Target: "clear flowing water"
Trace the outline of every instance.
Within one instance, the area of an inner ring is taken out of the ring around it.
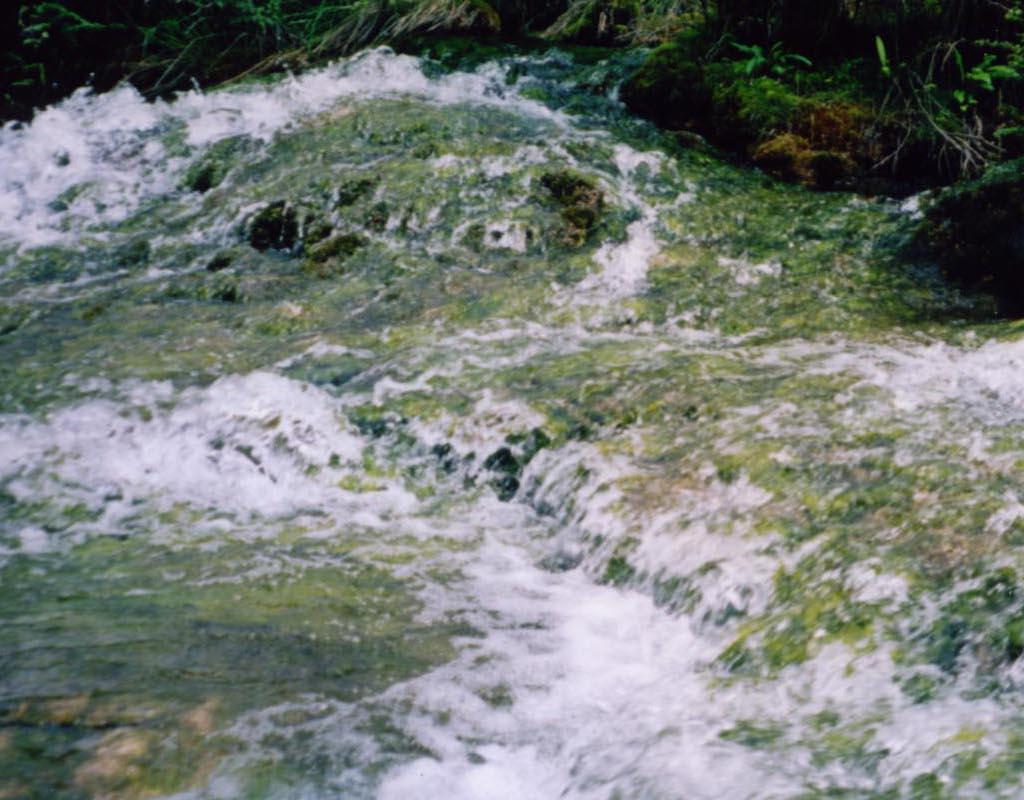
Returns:
[[[1024,588],[1024,330],[977,323],[972,302],[941,288],[926,267],[907,268],[889,255],[914,222],[912,207],[784,187],[676,144],[623,114],[614,99],[615,64],[575,64],[566,56],[508,58],[462,74],[381,49],[303,76],[147,104],[127,87],[99,97],[79,94],[0,137],[0,797],[609,798],[1020,797],[1024,791]]]

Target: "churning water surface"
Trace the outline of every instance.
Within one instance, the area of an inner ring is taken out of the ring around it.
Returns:
[[[0,133],[0,797],[355,798],[611,798],[1020,797],[1024,791],[1024,590],[1024,341],[1020,328],[971,322],[971,303],[889,255],[914,220],[896,204],[784,187],[679,144],[625,115],[614,99],[615,63],[577,64],[564,54],[511,58],[459,73],[381,48],[304,75],[146,104],[131,88],[76,96]]]

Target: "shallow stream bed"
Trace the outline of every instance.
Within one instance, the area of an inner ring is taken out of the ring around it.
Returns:
[[[0,798],[638,798],[1021,798],[1024,789],[1024,327],[981,322],[985,309],[892,255],[914,222],[914,204],[804,192],[680,146],[625,114],[614,98],[614,64],[577,64],[564,54],[507,58],[464,73],[380,49],[305,75],[147,104],[128,87],[98,97],[81,93],[0,134],[0,741]]]

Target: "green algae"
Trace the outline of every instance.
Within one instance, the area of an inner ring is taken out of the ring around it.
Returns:
[[[446,627],[413,622],[422,607],[402,583],[384,570],[302,540],[258,550],[244,544],[222,545],[213,553],[110,537],[92,540],[61,555],[13,558],[3,569],[3,615],[11,624],[3,665],[2,719],[16,732],[11,754],[13,773],[39,790],[67,779],[84,789],[125,792],[122,796],[146,796],[185,789],[235,748],[228,738],[213,746],[202,738],[242,712],[310,694],[345,700],[359,697],[452,657]],[[102,758],[104,744],[95,731],[138,738],[140,762],[130,772],[105,770],[89,763]],[[67,749],[50,760],[33,755],[32,742],[55,723],[64,726]],[[270,559],[278,570],[246,578],[246,563]],[[195,708],[205,702],[211,710],[197,715]]]
[[[743,720],[738,724],[726,730],[722,731],[719,735],[722,739],[740,744],[744,746],[757,749],[771,746],[784,736],[784,730],[778,727],[762,726],[748,720]]]
[[[219,186],[225,179],[234,161],[236,161],[254,149],[254,144],[250,138],[243,136],[233,136],[217,141],[205,151],[202,157],[189,166],[182,180],[183,188],[203,194]]]
[[[0,337],[2,409],[40,413],[95,394],[86,379],[100,374],[115,385],[170,380],[176,389],[270,366],[287,375],[328,389],[365,445],[356,471],[336,455],[305,467],[344,493],[375,495],[398,481],[434,516],[485,494],[532,505],[539,516],[579,524],[587,574],[612,586],[651,593],[665,613],[686,615],[721,639],[712,689],[782,681],[830,648],[845,648],[853,675],[861,656],[891,652],[896,682],[910,703],[930,704],[967,685],[975,697],[1008,697],[1008,670],[1023,648],[1021,600],[1012,592],[1021,569],[1019,520],[997,535],[986,527],[1009,493],[1020,491],[1020,421],[983,425],[992,461],[969,454],[961,442],[969,411],[952,403],[922,413],[894,409],[883,390],[809,352],[815,345],[843,352],[910,341],[964,344],[968,334],[1015,342],[1018,327],[970,323],[977,306],[890,258],[909,221],[890,205],[778,186],[697,153],[667,152],[662,168],[637,167],[629,184],[642,201],[657,207],[655,231],[663,243],[638,296],[595,300],[615,308],[574,308],[575,284],[594,274],[597,249],[624,243],[639,212],[620,191],[613,140],[661,150],[662,140],[616,121],[593,97],[585,110],[615,132],[608,137],[571,136],[548,122],[470,105],[437,107],[414,100],[363,101],[302,122],[264,145],[216,145],[195,164],[217,164],[194,178],[203,198],[159,200],[122,224],[111,242],[28,251],[2,276],[11,297]],[[206,782],[210,772],[186,767],[202,744],[180,719],[215,696],[217,729],[242,713],[293,698],[298,687],[338,699],[360,698],[452,658],[457,626],[419,622],[422,605],[399,567],[448,585],[456,579],[444,556],[476,545],[453,538],[312,546],[300,524],[264,546],[219,545],[211,552],[124,539],[93,539],[103,509],[89,504],[24,501],[4,493],[0,503],[9,542],[24,523],[87,541],[60,555],[16,555],[5,568],[0,612],[27,642],[3,663],[20,687],[3,706],[18,717],[13,762],[24,783],[79,771],[128,796],[169,793]],[[872,796],[979,796],[1013,785],[1014,744],[999,752],[988,740],[950,742],[948,763],[912,779],[880,778],[879,721],[826,716],[809,723],[821,736],[804,742],[791,721],[739,719],[719,735],[727,744],[774,753],[796,747],[822,775],[846,769],[880,787]],[[726,579],[723,561],[641,568],[638,529],[605,539],[586,530],[585,505],[602,457],[628,459],[630,469],[599,486],[622,494],[611,511],[626,521],[679,513],[675,535],[690,535],[689,525],[772,561],[762,603],[746,584],[725,604],[705,590]],[[266,797],[338,766],[309,753],[309,740],[274,733],[266,748],[288,756],[239,768],[245,792]],[[520,403],[543,422],[492,422],[497,441],[478,453],[459,443],[485,398]],[[578,459],[558,509],[526,479],[539,452]],[[123,785],[82,765],[103,748],[163,753]],[[141,741],[100,740],[85,719],[98,695],[112,695],[123,710],[105,717],[113,730],[142,728]],[[37,303],[31,290],[115,269],[133,280],[97,280],[74,295]],[[857,569],[896,580],[906,593],[865,600]],[[202,528],[204,514],[184,507],[152,516],[162,528]],[[405,759],[430,754],[381,722],[372,731]],[[65,726],[40,699],[82,696],[88,705]],[[498,709],[515,702],[514,690],[497,683],[480,696]],[[806,796],[865,796],[838,778]],[[266,579],[246,570],[264,554],[282,571]],[[258,209],[275,209],[269,230],[252,239]],[[228,735],[214,746],[213,765],[241,746]],[[58,640],[85,665],[76,672],[54,654]],[[500,225],[523,233],[521,248],[493,236]],[[560,88],[536,91],[550,107],[565,107]],[[406,385],[393,393],[371,394],[383,376]],[[703,514],[722,494],[740,499],[721,512]],[[601,214],[564,217],[577,202]],[[153,524],[142,510],[130,524],[149,532]],[[156,229],[173,241],[139,246]],[[581,563],[567,558],[548,562],[557,570]],[[170,644],[185,641],[190,662]],[[142,278],[147,266],[171,273]],[[178,743],[153,745],[149,733]]]
[[[559,235],[560,241],[570,246],[578,246],[584,243],[588,235],[597,223],[604,204],[603,194],[592,181],[575,174],[567,172],[548,172],[541,176],[540,183],[551,195],[559,206],[563,227]]]

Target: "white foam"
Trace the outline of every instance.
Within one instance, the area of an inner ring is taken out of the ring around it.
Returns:
[[[613,157],[615,165],[623,175],[632,176],[643,167],[651,176],[657,173],[662,169],[665,162],[665,155],[656,151],[642,152],[623,144],[616,144],[613,149]]]
[[[602,296],[623,297],[634,295],[644,287],[651,262],[660,249],[660,245],[653,232],[655,215],[648,210],[642,219],[631,223],[627,228],[627,241],[621,244],[606,244],[601,247],[594,258],[602,271],[584,280],[577,288],[582,297],[599,292]]]
[[[1024,519],[1024,506],[1016,492],[1008,491],[1004,496],[1005,506],[990,516],[986,524],[988,530],[998,535],[1006,533],[1013,524],[1019,520]]]
[[[18,535],[19,542],[21,551],[29,554],[37,554],[45,552],[50,549],[49,536],[45,531],[39,528],[29,527],[21,530]]]
[[[99,399],[52,413],[44,422],[30,422],[22,418],[0,418],[0,452],[4,452],[3,476],[19,476],[17,485],[29,496],[57,480],[66,487],[95,487],[100,494],[119,495],[123,499],[107,507],[109,513],[129,509],[135,500],[152,499],[165,506],[178,502],[229,511],[242,516],[286,514],[328,503],[338,494],[328,482],[312,480],[305,472],[309,466],[324,466],[335,453],[342,463],[357,464],[362,454],[362,440],[346,430],[329,396],[310,386],[267,373],[223,378],[205,389],[185,391],[170,412],[150,411],[146,418],[124,413],[121,403]],[[150,407],[169,393],[167,385],[142,385],[131,390],[132,402]],[[400,493],[389,499],[401,505]]]
[[[502,621],[471,656],[491,667],[468,671],[463,664],[440,670],[406,688],[415,698],[416,713],[407,721],[419,740],[440,756],[440,762],[424,759],[402,766],[386,777],[380,794],[384,797],[430,798],[444,796],[459,800],[519,792],[518,796],[602,798],[614,790],[644,797],[670,793],[695,798],[740,796],[752,786],[793,787],[788,779],[761,772],[742,749],[718,746],[716,713],[707,701],[707,687],[694,666],[713,652],[680,621],[663,615],[646,597],[592,584],[581,572],[548,575],[500,550],[478,560],[472,576],[483,606]],[[497,681],[504,681],[514,700],[510,706],[490,707],[477,695]],[[450,722],[438,727],[432,720],[444,713]],[[468,743],[479,742],[471,759]]]
[[[1013,341],[988,341],[975,348],[960,348],[941,342],[903,346],[863,346],[842,348],[830,356],[817,371],[861,375],[865,381],[887,391],[896,407],[903,412],[951,402],[966,403],[978,402],[982,406],[991,408],[994,401],[1006,412],[1018,414],[1024,409],[1024,338]]]
[[[719,265],[728,269],[737,285],[742,286],[751,286],[760,283],[763,279],[778,277],[782,270],[781,263],[775,260],[766,262],[752,264],[743,259],[736,259],[719,256],[718,261]]]
[[[17,127],[9,125],[0,131],[0,161],[5,165],[0,182],[0,236],[27,247],[62,241],[61,221],[81,218],[95,223],[120,220],[137,207],[140,198],[168,192],[174,185],[174,166],[166,162],[162,146],[151,137],[164,118],[163,104],[147,104],[131,87],[122,87],[97,97],[82,89],[60,104],[41,111],[30,124]],[[48,205],[73,187],[84,187],[67,212],[55,212]]]
[[[486,65],[475,73],[455,73],[434,79],[423,74],[420,60],[380,48],[299,76],[290,76],[271,85],[242,85],[207,93],[189,91],[172,100],[148,103],[128,85],[96,97],[84,89],[38,114],[29,124],[0,129],[0,160],[5,165],[0,187],[0,239],[24,248],[72,240],[84,231],[125,219],[146,200],[175,191],[189,160],[169,157],[160,137],[183,125],[187,144],[201,148],[228,136],[245,136],[264,141],[314,115],[339,110],[344,101],[395,96],[412,96],[441,105],[469,103],[505,108],[566,127],[568,118],[504,85],[504,70],[496,64]],[[50,206],[59,196],[75,187],[84,187],[68,211],[56,211]]]
[[[906,579],[885,570],[879,562],[865,561],[853,565],[849,568],[846,581],[849,588],[858,601],[868,603],[881,603],[891,606],[896,606],[906,601],[909,597],[909,587]]]

